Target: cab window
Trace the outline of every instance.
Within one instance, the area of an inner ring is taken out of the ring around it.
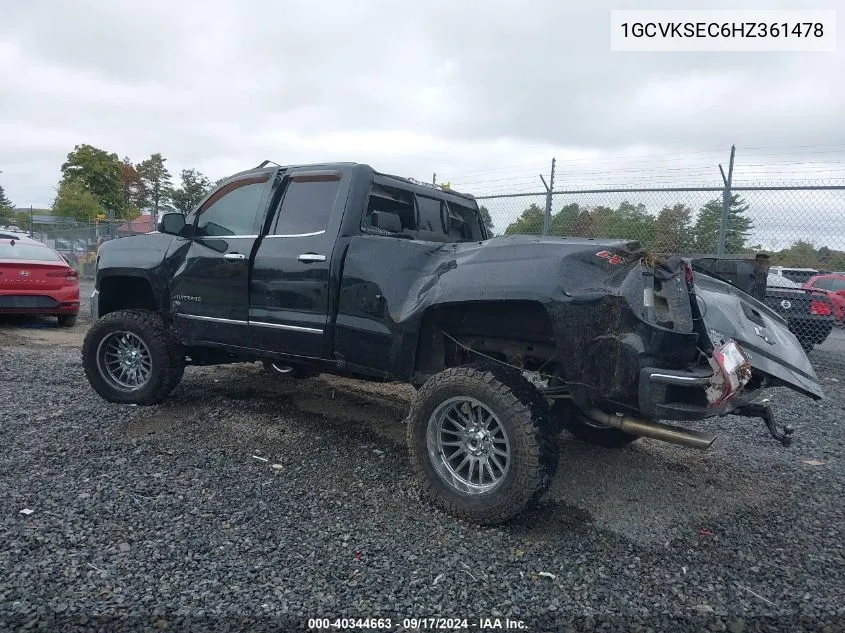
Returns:
[[[223,185],[203,203],[197,212],[196,236],[206,237],[250,235],[255,233],[255,224],[259,211],[259,207],[269,175],[261,174],[255,176],[236,180]]]

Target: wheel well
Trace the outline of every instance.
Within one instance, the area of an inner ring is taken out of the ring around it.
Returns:
[[[137,308],[156,310],[157,306],[150,283],[145,278],[124,276],[104,277],[100,282],[99,312],[101,316],[120,309]]]
[[[415,358],[415,375],[421,380],[448,367],[461,365],[481,360],[486,356],[532,371],[544,366],[544,371],[551,370],[557,354],[557,349],[551,322],[544,306],[538,302],[526,301],[493,301],[442,305],[431,308],[423,315]]]

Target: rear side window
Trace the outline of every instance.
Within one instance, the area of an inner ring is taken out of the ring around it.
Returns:
[[[834,292],[838,291],[845,290],[845,280],[841,280],[836,278],[823,278],[816,280],[814,285],[815,287]]]
[[[284,194],[271,235],[300,235],[319,232],[326,230],[338,195],[340,183],[338,179],[313,179],[306,177],[299,181],[296,176],[289,183]]]
[[[444,226],[444,203],[440,200],[419,196],[417,196],[417,201],[419,213],[419,223],[417,228],[421,230],[441,233],[445,235],[447,233]]]
[[[0,261],[5,260],[12,260],[19,261],[23,260],[55,262],[63,262],[64,260],[55,252],[51,249],[43,246],[24,244],[17,242],[13,245],[9,242],[3,241],[0,245]]]

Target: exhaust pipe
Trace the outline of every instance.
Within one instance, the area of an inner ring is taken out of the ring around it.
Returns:
[[[709,434],[628,416],[620,416],[606,413],[597,409],[591,409],[584,412],[587,417],[601,424],[613,427],[632,434],[701,450],[707,450],[715,440],[716,436]]]

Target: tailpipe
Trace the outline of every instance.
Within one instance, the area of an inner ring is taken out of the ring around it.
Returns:
[[[650,438],[674,444],[702,450],[708,449],[715,440],[716,436],[709,434],[628,416],[621,416],[607,413],[594,408],[584,412],[587,417],[601,424],[619,429],[631,434]]]

